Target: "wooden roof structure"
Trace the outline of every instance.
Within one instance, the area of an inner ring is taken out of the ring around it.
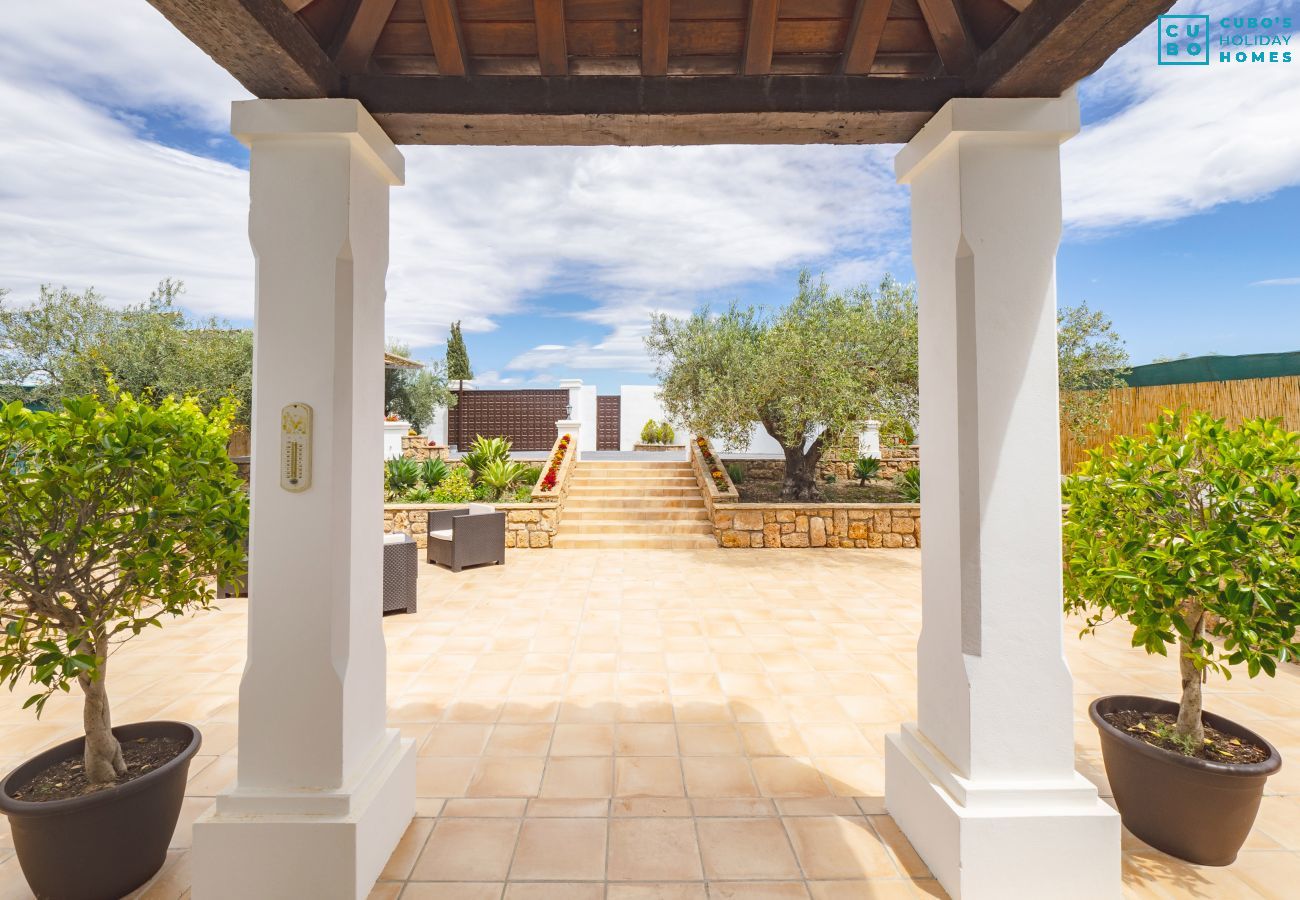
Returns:
[[[1169,7],[1173,0],[201,0],[150,0],[174,25],[260,98],[350,97],[361,101],[396,143],[439,144],[877,143],[906,141],[952,97],[1056,97],[1092,71]]]

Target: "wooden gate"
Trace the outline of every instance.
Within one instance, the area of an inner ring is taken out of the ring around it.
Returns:
[[[476,436],[493,437],[502,436],[511,441],[515,451],[550,450],[557,436],[555,422],[568,416],[569,391],[563,389],[487,390],[456,391],[454,381],[452,387],[458,398],[457,404],[449,410],[448,441],[466,451]]]
[[[617,395],[597,396],[597,451],[617,451],[621,449],[621,397]]]

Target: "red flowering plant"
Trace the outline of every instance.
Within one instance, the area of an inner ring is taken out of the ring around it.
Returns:
[[[555,488],[558,480],[558,473],[565,457],[572,437],[566,433],[560,439],[552,456],[550,464],[540,483],[540,490],[549,492]]]

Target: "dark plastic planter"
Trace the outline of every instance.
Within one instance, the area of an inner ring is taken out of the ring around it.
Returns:
[[[117,900],[146,882],[162,867],[180,812],[191,759],[200,747],[201,735],[195,727],[181,722],[155,721],[114,727],[113,732],[120,742],[143,737],[171,737],[189,742],[182,754],[160,767],[130,782],[78,798],[45,802],[14,800],[10,792],[26,784],[32,776],[53,763],[84,753],[84,737],[60,744],[23,763],[0,782],[0,811],[9,817],[16,852],[27,883],[39,900]]]
[[[1225,718],[1205,712],[1201,721],[1242,740],[1267,749],[1270,756],[1260,763],[1237,765],[1203,760],[1155,747],[1118,729],[1104,720],[1104,714],[1127,710],[1149,713],[1177,714],[1177,703],[1139,696],[1108,696],[1092,702],[1089,715],[1099,730],[1105,768],[1124,825],[1139,839],[1173,856],[1201,865],[1222,866],[1231,865],[1254,824],[1266,779],[1281,767],[1279,751],[1257,734]]]

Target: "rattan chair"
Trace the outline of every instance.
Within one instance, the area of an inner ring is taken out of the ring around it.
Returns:
[[[488,504],[472,504],[468,507],[443,510],[430,510],[428,517],[428,532],[427,555],[428,562],[447,566],[454,572],[459,572],[466,565],[503,564],[505,560],[505,544],[506,516]]]

